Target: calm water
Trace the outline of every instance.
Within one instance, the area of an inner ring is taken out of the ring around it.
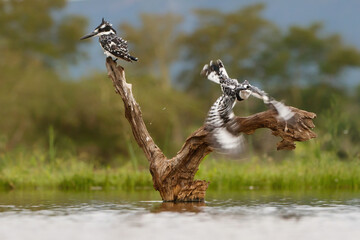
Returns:
[[[156,193],[152,192],[133,193],[105,192],[72,193],[64,192],[46,192],[40,191],[26,192],[14,191],[0,194],[0,240],[17,239],[34,239],[38,240],[47,239],[84,239],[88,240],[97,239],[183,239],[187,237],[193,239],[328,239],[360,239],[360,193],[337,192],[327,193],[281,193],[254,191],[235,193],[208,193],[206,203],[190,204],[182,204],[162,203]]]

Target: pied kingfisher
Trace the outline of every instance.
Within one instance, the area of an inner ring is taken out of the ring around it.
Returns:
[[[245,140],[242,135],[237,132],[238,124],[235,120],[235,116],[232,110],[236,104],[236,100],[240,101],[248,99],[252,95],[264,101],[264,103],[275,109],[278,114],[278,119],[286,121],[292,118],[294,114],[289,108],[282,103],[277,101],[258,88],[253,86],[246,80],[242,83],[240,83],[235,79],[230,79],[221,60],[211,61],[209,65],[206,64],[200,74],[205,76],[210,80],[216,83],[220,84],[223,93],[216,101],[209,110],[208,115],[205,121],[205,128],[209,131],[212,141],[213,146],[217,151],[233,154],[238,154],[244,147]]]
[[[98,27],[97,26],[93,32],[82,37],[81,40],[82,40],[95,36],[99,36],[99,42],[104,51],[104,53],[107,57],[111,57],[115,58],[115,61],[119,58],[123,59],[130,62],[139,60],[138,59],[138,58],[131,56],[128,50],[127,41],[116,35],[116,31],[113,27],[112,29],[112,24],[106,21],[105,21],[103,17],[101,23]]]

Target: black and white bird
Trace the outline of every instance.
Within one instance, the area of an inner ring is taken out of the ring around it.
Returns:
[[[102,22],[93,32],[82,37],[81,40],[83,40],[95,36],[99,36],[99,42],[104,51],[104,53],[107,57],[111,57],[115,59],[115,62],[119,58],[129,62],[138,61],[138,58],[131,56],[128,49],[127,41],[116,35],[116,30],[112,26],[112,24],[106,21],[102,17]]]
[[[206,128],[209,132],[212,139],[213,146],[217,151],[229,154],[237,154],[243,150],[245,141],[243,135],[238,133],[237,129],[239,128],[238,124],[235,120],[233,109],[236,103],[236,100],[241,101],[247,99],[252,95],[264,101],[264,103],[275,109],[277,111],[279,120],[287,121],[295,115],[290,109],[282,103],[277,101],[258,88],[253,86],[246,80],[242,83],[240,83],[235,79],[231,79],[228,75],[224,66],[221,60],[216,61],[212,61],[204,66],[200,74],[205,76],[210,80],[220,85],[223,93],[212,106],[209,111],[205,123]]]

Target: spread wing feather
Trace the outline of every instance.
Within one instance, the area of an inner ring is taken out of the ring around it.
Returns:
[[[206,64],[203,68],[201,72],[201,75],[206,76],[208,79],[209,80],[214,82],[220,84],[224,83],[224,80],[228,79],[229,77],[223,64],[221,60],[218,60],[214,61],[210,61],[210,65]]]
[[[243,135],[238,133],[236,130],[239,126],[235,120],[235,116],[232,109],[235,105],[237,99],[240,101],[248,98],[250,94],[255,97],[263,100],[265,104],[273,108],[277,111],[279,119],[286,121],[292,118],[294,115],[290,108],[272,98],[266,93],[258,88],[253,86],[246,80],[241,84],[235,79],[230,79],[221,60],[212,61],[204,66],[200,74],[207,77],[207,79],[221,85],[223,93],[211,107],[205,122],[206,128],[209,132],[212,146],[219,152],[230,154],[236,154],[241,152],[244,148],[245,143]]]
[[[212,106],[209,111],[205,124],[206,128],[209,132],[211,139],[211,143],[213,148],[220,152],[228,154],[236,154],[241,152],[244,148],[245,141],[243,135],[237,133],[233,128],[234,127],[233,122],[235,116],[232,110],[236,100],[234,97],[223,94]]]

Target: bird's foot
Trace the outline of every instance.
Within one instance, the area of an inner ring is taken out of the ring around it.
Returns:
[[[114,61],[116,64],[116,66],[119,66],[119,63],[117,62],[118,58],[115,58]]]

